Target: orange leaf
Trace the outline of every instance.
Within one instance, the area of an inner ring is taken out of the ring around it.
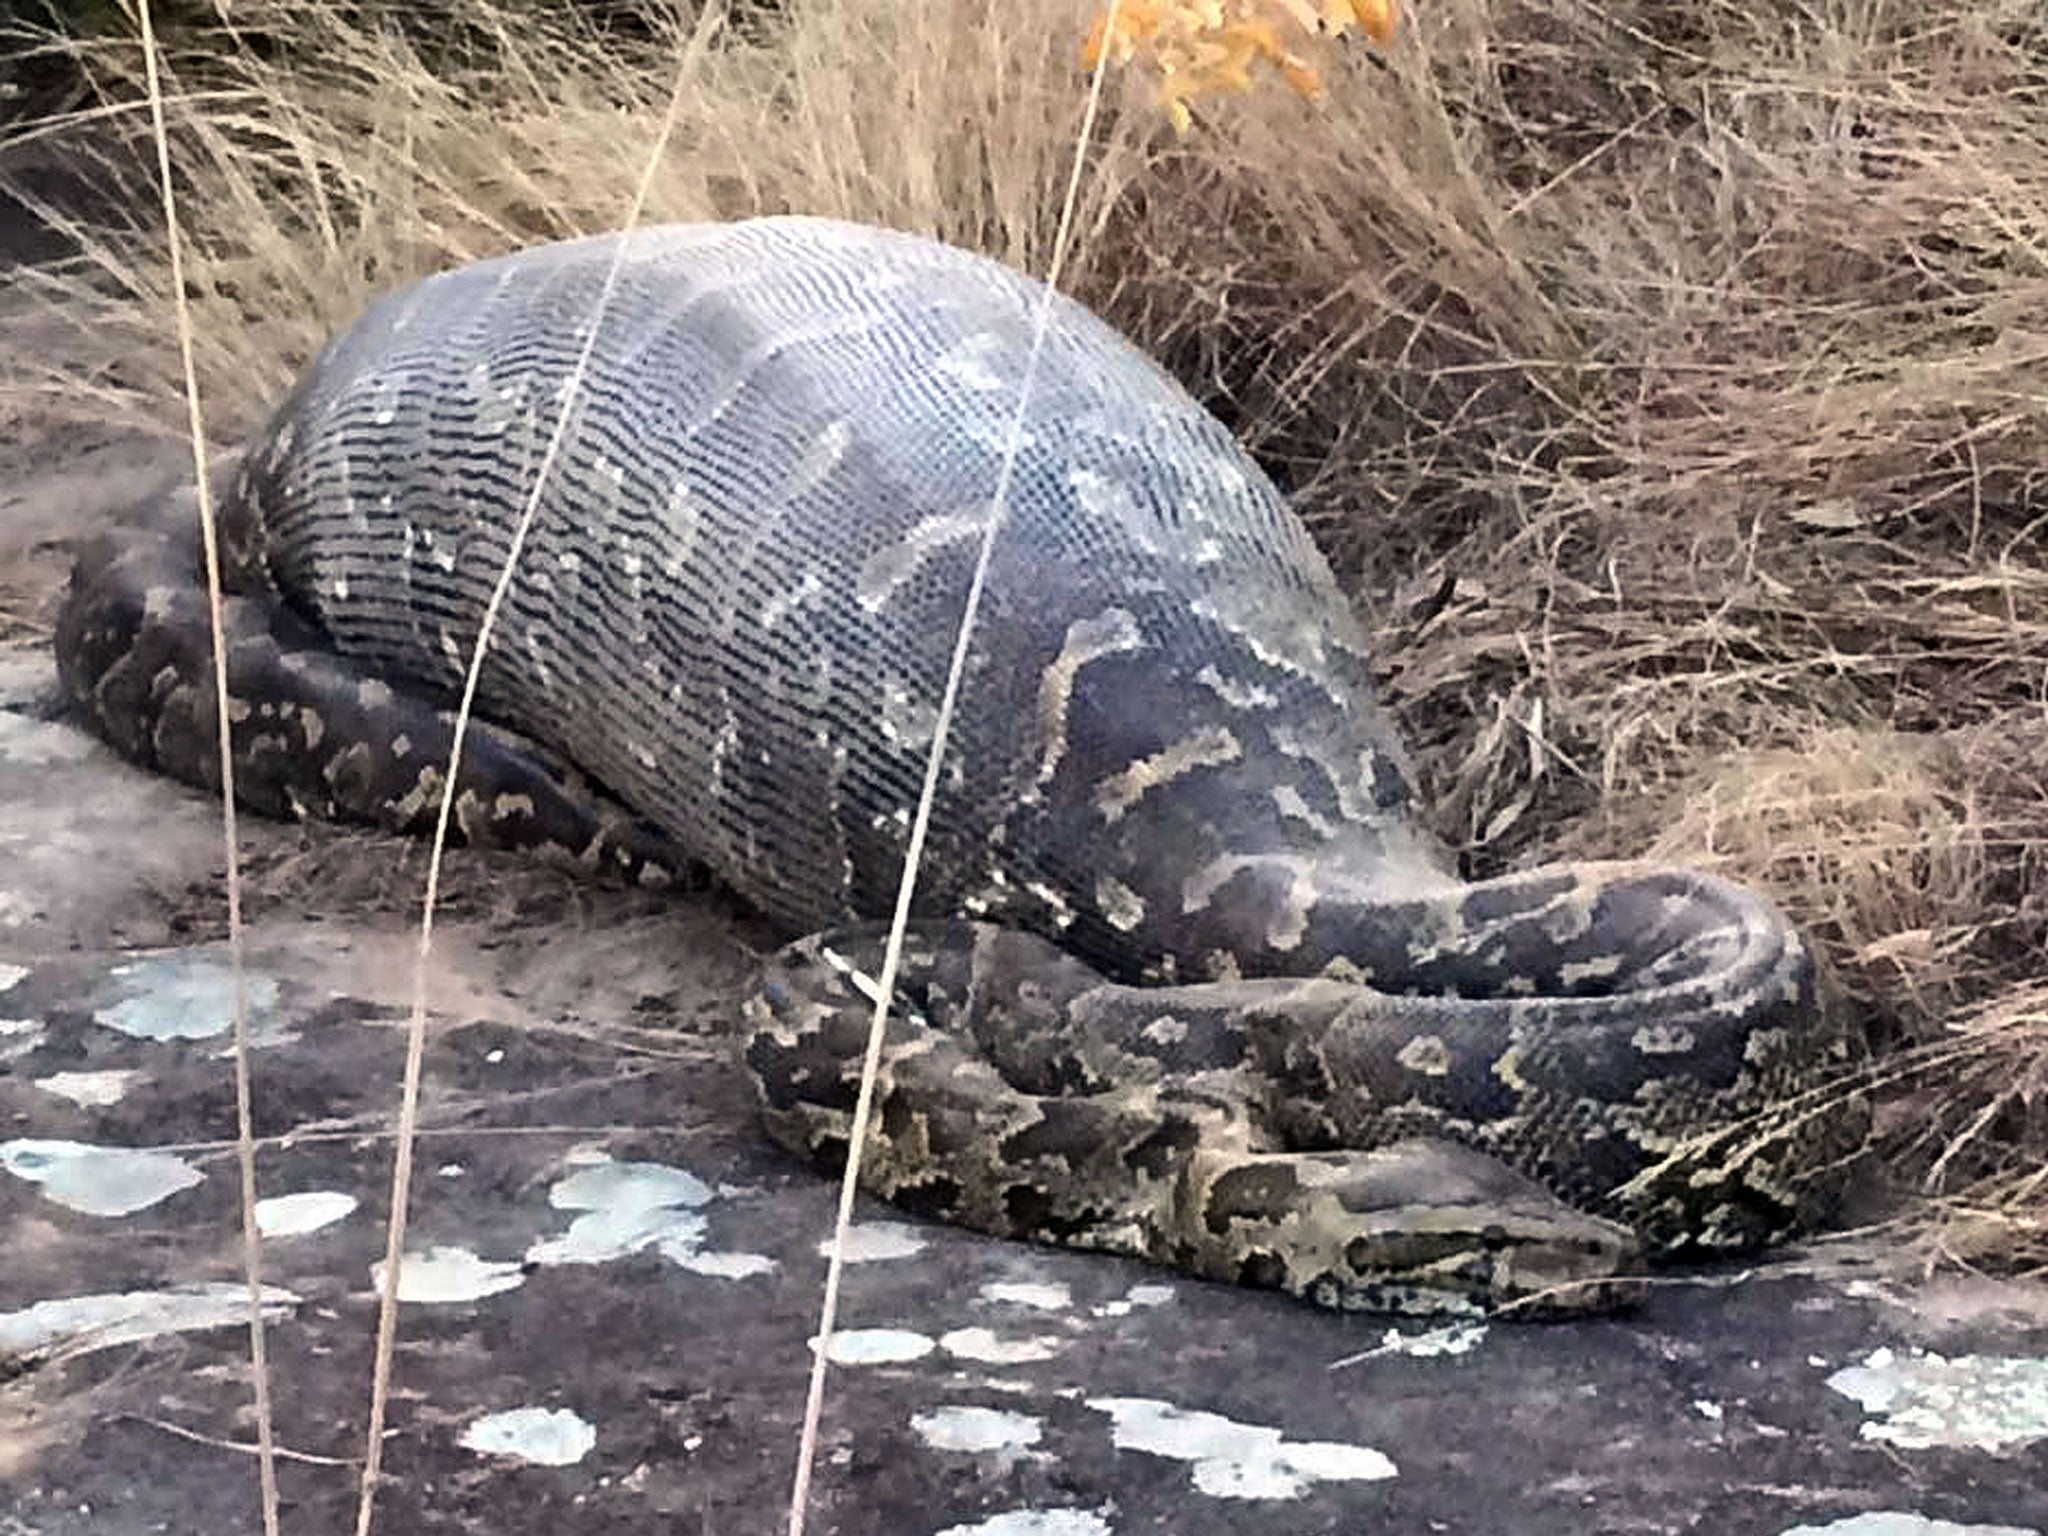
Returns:
[[[1399,17],[1396,0],[1350,0],[1351,9],[1360,27],[1377,43],[1383,46],[1390,45],[1398,29]]]

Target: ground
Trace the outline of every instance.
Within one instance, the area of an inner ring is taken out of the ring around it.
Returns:
[[[1674,1277],[1636,1314],[1588,1323],[1440,1328],[1329,1314],[1277,1298],[897,1220],[865,1207],[847,1280],[809,1530],[853,1536],[1101,1536],[1170,1531],[1834,1532],[1850,1536],[2048,1531],[2048,1288],[1906,1273],[1882,1244],[1838,1239],[1746,1271]],[[693,1531],[739,1536],[782,1529],[835,1190],[767,1145],[730,1047],[738,997],[764,933],[714,893],[672,899],[591,889],[513,861],[459,857],[427,976],[432,1027],[379,1528],[396,1532]],[[227,1041],[220,825],[205,799],[131,770],[50,710],[47,625],[64,570],[63,544],[131,502],[177,451],[111,434],[21,437],[0,471],[0,1231],[0,1533],[48,1536],[258,1528]],[[348,1530],[359,1465],[422,861],[418,849],[331,829],[249,824],[249,980],[271,1365],[286,1530]]]

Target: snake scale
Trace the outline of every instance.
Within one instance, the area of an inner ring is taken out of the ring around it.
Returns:
[[[864,1165],[865,1186],[905,1208],[994,1233],[1120,1254],[1344,1308],[1572,1314],[1630,1301],[1650,1259],[1751,1249],[1809,1225],[1836,1199],[1868,1111],[1825,1084],[1857,1042],[1822,1004],[1808,947],[1766,899],[1704,872],[1583,864],[1464,884],[1419,823],[1410,767],[1372,692],[1363,630],[1300,522],[1224,428],[1154,364],[1081,306],[1055,297],[942,775]],[[745,1053],[773,1137],[827,1167],[843,1162],[881,948],[955,633],[1017,402],[1042,288],[1000,264],[930,240],[818,218],[661,227],[542,246],[444,272],[384,298],[328,347],[219,483],[237,787],[256,809],[416,828],[431,820],[461,671],[566,395],[570,412],[480,684],[481,735],[458,783],[457,826],[472,842],[548,847],[634,877],[703,868],[793,936],[748,1002]],[[207,633],[189,487],[80,553],[56,635],[66,692],[120,751],[199,785],[217,780]]]

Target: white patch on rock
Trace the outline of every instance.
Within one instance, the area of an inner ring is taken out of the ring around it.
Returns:
[[[74,1351],[87,1352],[179,1332],[245,1325],[248,1317],[248,1291],[241,1283],[221,1282],[154,1292],[109,1293],[41,1301],[19,1311],[0,1313],[0,1358],[38,1355],[58,1346]],[[279,1319],[301,1300],[294,1292],[266,1286],[261,1293],[265,1318]]]
[[[23,1139],[0,1144],[0,1166],[17,1177],[41,1186],[47,1197],[75,1211],[94,1216],[122,1216],[141,1210],[203,1181],[203,1174],[173,1154],[147,1149],[105,1148],[70,1141]]]
[[[1113,1536],[1113,1528],[1107,1520],[1093,1512],[1069,1509],[1007,1511],[973,1523],[949,1526],[938,1532],[935,1536]]]
[[[907,1224],[887,1222],[869,1222],[849,1226],[842,1250],[842,1262],[846,1264],[886,1261],[912,1257],[926,1248],[927,1242],[918,1229]],[[833,1247],[833,1240],[827,1239],[818,1244],[819,1256],[830,1259]]]
[[[1061,1353],[1065,1346],[1062,1340],[1044,1335],[1021,1338],[1005,1338],[988,1329],[976,1327],[952,1330],[941,1336],[939,1346],[953,1356],[986,1364],[1026,1364],[1050,1359]]]
[[[1241,1424],[1215,1413],[1186,1409],[1159,1400],[1136,1398],[1091,1398],[1087,1405],[1112,1417],[1115,1447],[1189,1462],[1195,1488],[1215,1498],[1298,1498],[1316,1482],[1384,1480],[1398,1475],[1394,1462],[1375,1449],[1335,1442],[1289,1442],[1277,1428]]]
[[[1871,1511],[1821,1525],[1802,1525],[1786,1529],[1780,1536],[2042,1536],[2036,1528],[1983,1525],[1964,1525],[1910,1513],[1891,1511]]]
[[[82,731],[13,714],[0,714],[0,757],[24,766],[41,767],[84,761],[94,749],[91,737]],[[6,968],[0,968],[0,991],[5,991],[4,973]]]
[[[29,968],[9,963],[0,963],[0,993],[11,990],[31,974]]]
[[[596,1445],[595,1427],[571,1410],[528,1407],[488,1414],[474,1421],[464,1430],[459,1443],[475,1452],[546,1466],[569,1466],[580,1462]]]
[[[949,1406],[914,1415],[910,1427],[927,1444],[938,1450],[975,1453],[1023,1450],[1040,1442],[1043,1431],[1041,1421],[1035,1416],[979,1406]]]
[[[1072,1304],[1071,1289],[1063,1283],[1017,1283],[993,1282],[982,1286],[979,1293],[982,1299],[990,1303],[1020,1306],[1041,1311],[1056,1311],[1068,1309]]]
[[[37,1087],[84,1107],[106,1107],[119,1102],[126,1094],[131,1083],[145,1074],[132,1070],[105,1070],[94,1072],[60,1072],[34,1080]]]
[[[600,1264],[626,1257],[652,1247],[693,1254],[706,1229],[705,1217],[695,1212],[664,1207],[641,1209],[627,1207],[589,1211],[576,1217],[564,1234],[535,1241],[526,1252],[528,1262],[544,1265]]]
[[[96,1022],[136,1038],[157,1041],[210,1038],[228,1033],[233,1027],[234,985],[232,969],[223,957],[202,951],[174,951],[115,965],[109,972],[125,995],[120,1001],[94,1012]],[[252,1024],[275,1007],[278,989],[274,978],[252,975],[245,977],[247,1007]]]
[[[1091,1308],[1092,1316],[1111,1318],[1126,1316],[1138,1308],[1150,1308],[1166,1305],[1177,1299],[1174,1287],[1164,1284],[1148,1283],[1131,1286],[1123,1297]]]
[[[1862,1364],[1838,1370],[1826,1379],[1829,1388],[1857,1402],[1868,1415],[1882,1416],[1862,1425],[1862,1437],[1910,1449],[1957,1447],[1994,1452],[2048,1437],[2048,1358],[1963,1355],[1952,1359],[1917,1351],[1903,1359],[1883,1347],[1869,1354]]]
[[[909,1330],[878,1328],[835,1331],[826,1354],[833,1364],[850,1366],[905,1363],[925,1358],[937,1347],[929,1336]],[[818,1340],[814,1336],[809,1342],[814,1352],[818,1347]]]
[[[654,1162],[616,1162],[600,1157],[564,1176],[549,1189],[549,1202],[554,1208],[581,1211],[564,1234],[535,1242],[527,1252],[528,1261],[539,1264],[591,1264],[607,1262],[654,1247],[679,1262],[695,1253],[706,1229],[706,1219],[694,1210],[714,1198],[708,1184],[686,1170]]]
[[[447,1245],[435,1247],[424,1254],[407,1254],[401,1264],[398,1292],[399,1301],[418,1304],[454,1304],[470,1302],[520,1287],[526,1278],[519,1262],[486,1261],[470,1250]],[[372,1285],[379,1296],[385,1294],[385,1266],[381,1260],[371,1266]]]
[[[358,1202],[354,1196],[338,1191],[305,1191],[263,1198],[256,1203],[255,1212],[259,1232],[267,1238],[282,1238],[306,1235],[345,1219],[357,1208]]]
[[[740,1280],[772,1272],[777,1266],[773,1259],[759,1253],[726,1251],[692,1251],[681,1254],[664,1250],[665,1254],[681,1267],[692,1272],[714,1278]]]

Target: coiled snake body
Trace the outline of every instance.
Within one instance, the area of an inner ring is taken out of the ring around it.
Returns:
[[[946,758],[865,1168],[869,1188],[909,1208],[1002,1234],[1120,1253],[1352,1308],[1586,1310],[1628,1298],[1644,1254],[1728,1251],[1777,1239],[1825,1210],[1863,1125],[1855,1100],[1815,1092],[1852,1044],[1818,1005],[1810,955],[1781,914],[1750,891],[1688,871],[1581,865],[1464,885],[1418,826],[1399,742],[1373,701],[1361,629],[1299,522],[1219,424],[1111,329],[1056,300]],[[827,1164],[843,1158],[879,951],[964,595],[1015,409],[1039,287],[999,265],[926,240],[826,220],[661,227],[537,248],[438,275],[381,301],[324,352],[221,485],[237,786],[256,808],[416,827],[432,818],[453,692],[586,339],[589,357],[480,686],[487,731],[466,758],[456,820],[473,841],[550,846],[630,874],[697,862],[802,940],[769,961],[745,1048],[775,1138]],[[103,735],[134,758],[203,785],[215,779],[209,651],[188,507],[173,495],[157,516],[82,553],[56,639],[65,685]]]

